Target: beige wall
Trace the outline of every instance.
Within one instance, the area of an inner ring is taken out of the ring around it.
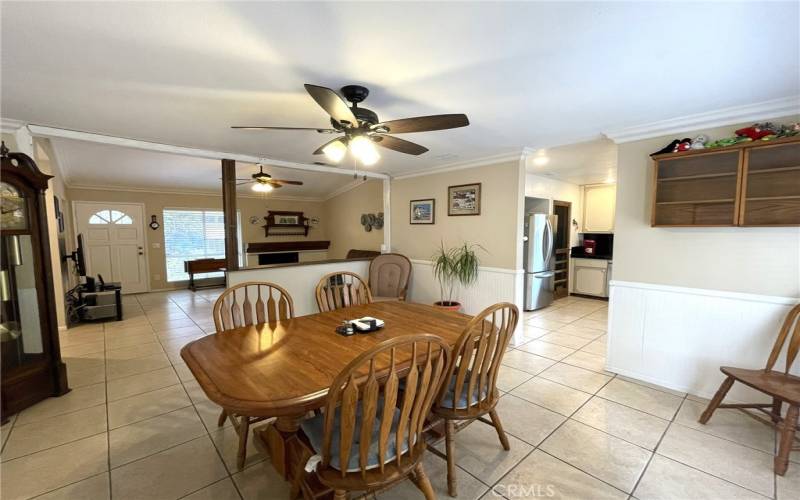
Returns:
[[[238,197],[237,206],[241,213],[242,235],[245,245],[250,242],[304,240],[304,236],[271,236],[267,239],[264,234],[264,218],[269,210],[303,211],[306,217],[318,217],[320,222],[310,230],[307,240],[327,240],[326,226],[328,226],[322,202],[278,200],[246,197]],[[145,215],[148,223],[151,215],[156,215],[159,222],[163,224],[163,209],[171,208],[222,209],[222,196],[125,191],[117,191],[89,189],[69,189],[68,194],[71,201],[87,201],[143,203],[145,207]],[[166,278],[163,226],[157,230],[145,229],[150,276],[150,286],[153,290],[186,286],[180,283],[167,283]],[[249,220],[252,215],[258,217],[257,224],[251,224]]]
[[[652,165],[649,155],[677,137],[693,137],[701,132],[707,134],[712,140],[733,135],[733,130],[750,124],[742,124],[708,130],[694,131],[619,145],[618,176],[615,228],[613,280],[617,280],[789,297],[800,297],[800,227],[751,228],[650,228]],[[777,123],[797,122],[800,117],[794,116],[770,121]]]
[[[524,183],[524,171],[517,160],[503,163],[395,180],[391,182],[392,234],[392,249],[413,259],[428,260],[442,241],[449,247],[465,242],[480,245],[487,251],[478,253],[482,266],[512,269],[517,269],[521,260],[518,238],[518,227],[521,223]],[[447,200],[448,186],[482,182],[481,216],[447,216]],[[409,202],[414,199],[435,198],[435,225],[411,225],[409,221]]]
[[[383,182],[379,180],[370,180],[352,189],[327,200],[324,204],[324,214],[328,229],[328,236],[331,242],[328,257],[334,259],[345,258],[349,249],[370,250],[380,251],[383,243],[384,233],[383,229],[366,232],[360,221],[361,214],[376,214],[383,211]]]
[[[18,151],[17,147],[17,143],[16,139],[14,135],[10,133],[1,133],[2,140],[8,149],[12,152]]]

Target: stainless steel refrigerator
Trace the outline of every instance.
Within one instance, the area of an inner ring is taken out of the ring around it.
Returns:
[[[523,249],[525,278],[524,283],[525,288],[524,297],[524,310],[529,311],[545,307],[552,303],[554,296],[555,255],[554,248],[557,223],[557,216],[540,213],[530,213],[525,215],[524,228]]]

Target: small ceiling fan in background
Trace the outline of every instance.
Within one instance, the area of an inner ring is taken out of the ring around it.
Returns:
[[[263,172],[263,165],[258,163],[259,172],[252,174],[251,179],[243,179],[237,178],[236,181],[244,181],[242,182],[237,182],[237,185],[243,185],[253,183],[252,189],[253,191],[266,193],[286,185],[303,185],[302,181],[287,180],[273,179],[270,174]]]
[[[330,121],[333,128],[278,127],[264,126],[233,126],[234,129],[257,130],[312,131],[328,134],[345,134],[323,144],[313,154],[324,154],[331,162],[340,163],[348,150],[366,166],[374,165],[380,157],[375,145],[407,154],[420,155],[429,150],[423,146],[388,134],[423,132],[456,128],[470,125],[466,114],[446,114],[416,117],[380,122],[376,113],[366,108],[358,107],[359,103],[365,100],[369,94],[369,89],[359,85],[348,85],[341,88],[344,98],[353,105],[349,106],[333,89],[309,84],[305,84],[305,89],[310,95],[331,117]]]

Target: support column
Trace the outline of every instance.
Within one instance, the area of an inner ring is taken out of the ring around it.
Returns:
[[[239,270],[238,252],[239,246],[237,234],[237,213],[236,190],[236,178],[235,161],[228,159],[222,159],[222,187],[223,209],[225,240],[225,247],[226,267],[228,271]]]

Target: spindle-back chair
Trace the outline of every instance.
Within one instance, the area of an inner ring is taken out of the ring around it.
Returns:
[[[798,425],[798,417],[800,413],[800,377],[789,373],[800,352],[800,304],[796,304],[787,314],[764,369],[757,370],[723,366],[719,368],[726,377],[698,421],[702,424],[706,424],[717,408],[725,408],[738,409],[770,425],[776,426],[779,432],[779,448],[774,460],[774,473],[783,476],[787,470],[791,451],[800,449],[794,445],[796,431],[800,429]],[[722,404],[723,400],[736,380],[771,397],[773,403]],[[786,344],[784,371],[773,370]],[[769,421],[746,410],[757,410],[769,416]],[[782,404],[788,403],[787,413],[782,417]]]
[[[366,283],[358,274],[347,271],[338,271],[324,276],[317,285],[316,290],[316,299],[320,312],[325,312],[352,306],[372,303],[372,295]]]
[[[510,446],[495,408],[499,397],[496,382],[501,363],[517,324],[519,315],[518,307],[510,303],[498,303],[483,310],[470,321],[453,350],[453,360],[447,383],[443,385],[432,412],[445,421],[445,454],[431,447],[433,453],[447,460],[448,470],[448,493],[452,496],[457,496],[454,449],[454,440],[457,421],[477,419],[495,428],[502,446],[505,450],[509,450]],[[491,420],[484,418],[488,414]]]
[[[334,490],[334,499],[345,499],[348,491],[373,491],[409,476],[429,500],[436,497],[421,464],[425,443],[422,435],[425,421],[433,402],[446,378],[451,349],[440,337],[429,334],[416,334],[391,339],[358,356],[341,371],[330,387],[324,413],[302,423],[302,429],[316,452],[321,458],[314,471],[321,482]]]
[[[245,282],[226,289],[218,298],[213,307],[213,316],[217,335],[224,334],[226,330],[262,323],[272,323],[293,318],[294,314],[293,300],[287,291],[279,285],[268,282]],[[223,408],[218,420],[218,427],[224,426],[226,419],[230,419],[239,436],[239,445],[237,457],[237,465],[240,470],[244,468],[250,425],[265,419],[267,417],[251,417],[237,415]]]

